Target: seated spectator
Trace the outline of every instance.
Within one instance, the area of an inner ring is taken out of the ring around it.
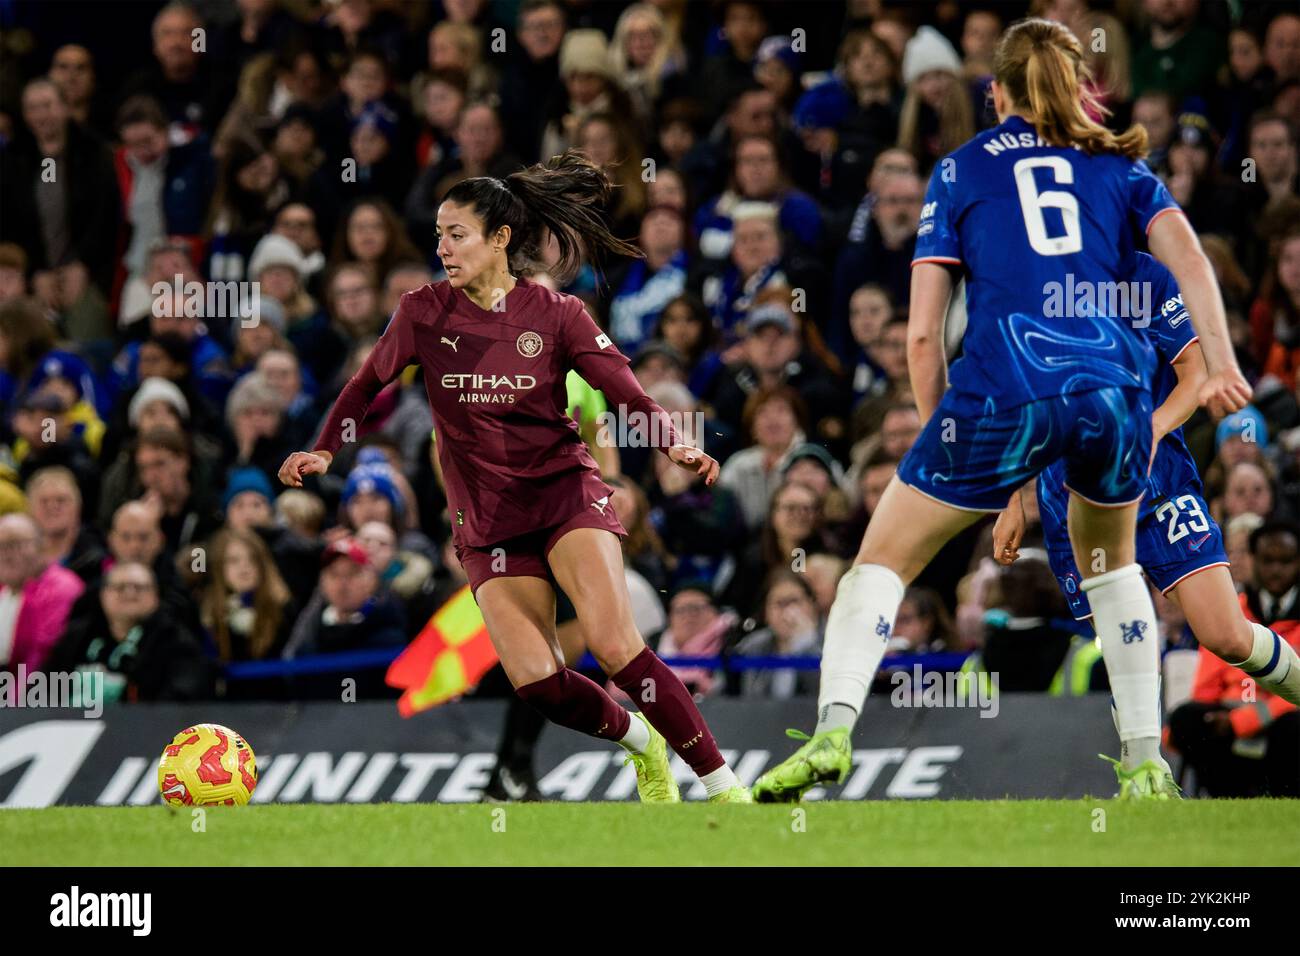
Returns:
[[[1274,265],[1261,285],[1260,294],[1250,309],[1250,321],[1253,338],[1258,347],[1256,353],[1266,375],[1275,376],[1285,391],[1295,392],[1297,380],[1296,372],[1300,365],[1300,227],[1293,227],[1279,244]]]
[[[716,377],[713,391],[706,398],[720,420],[740,431],[744,424],[744,410],[750,398],[760,390],[788,387],[800,396],[808,432],[818,440],[834,442],[843,438],[845,397],[843,390],[825,366],[805,344],[794,315],[786,303],[786,295],[773,292],[771,301],[765,298],[756,304],[747,321],[748,330],[736,349],[735,359]]]
[[[204,540],[220,525],[219,513],[209,490],[197,481],[200,476],[195,470],[190,443],[185,434],[157,428],[140,436],[135,443],[133,454],[140,498],[160,512],[160,525],[165,538],[167,552],[174,554],[194,543]],[[106,500],[101,506],[113,510],[123,502]]]
[[[926,174],[942,158],[973,137],[976,131],[974,112],[970,94],[962,79],[962,64],[953,46],[934,27],[922,26],[908,42],[902,60],[902,78],[906,90],[900,114],[898,144],[915,156],[921,171]]]
[[[366,550],[371,562],[379,574],[382,585],[401,601],[405,608],[410,636],[417,634],[438,607],[433,602],[435,564],[429,557],[415,552],[399,550],[397,536],[392,527],[382,521],[368,521],[359,527],[353,538]]]
[[[766,574],[759,598],[761,627],[740,640],[730,652],[733,657],[820,657],[822,638],[814,592],[805,575],[793,572],[787,567],[779,567]],[[818,669],[775,668],[747,669],[739,672],[740,695],[746,698],[784,700],[797,696],[817,695],[820,679]]]
[[[270,481],[276,480],[280,465],[293,449],[284,438],[283,423],[285,407],[281,392],[273,387],[259,373],[252,373],[241,379],[232,391],[226,406],[227,428],[225,461],[229,469],[251,466],[260,469]]]
[[[732,491],[737,497],[748,527],[752,530],[758,528],[765,518],[772,495],[781,482],[787,456],[805,441],[804,424],[807,414],[806,405],[796,392],[787,385],[759,388],[749,396],[744,405],[743,432],[753,444],[749,447],[732,455],[720,472],[717,484]]]
[[[853,411],[850,432],[851,439],[856,442],[881,430],[885,416],[889,410],[898,406],[914,404],[907,359],[907,320],[895,319],[887,322],[871,355],[884,371],[888,383],[886,388],[875,395],[869,395],[859,402]]]
[[[270,551],[279,574],[285,581],[297,607],[305,605],[317,583],[316,567],[322,547],[317,541],[318,532],[306,535],[299,533],[277,518],[275,507],[276,502],[272,483],[259,468],[236,468],[231,474],[223,496],[224,530],[255,533]]]
[[[770,203],[738,203],[730,214],[734,240],[730,246],[728,263],[719,271],[697,270],[690,287],[705,301],[728,346],[743,336],[747,314],[757,296],[768,287],[792,285],[783,269],[783,246],[777,223],[776,209]]]
[[[1171,741],[1195,771],[1198,787],[1213,797],[1300,796],[1300,714],[1293,705],[1260,687],[1245,673],[1201,647],[1192,698],[1169,716]],[[1300,529],[1285,523],[1266,523],[1250,534],[1250,550],[1254,563],[1254,578],[1239,598],[1248,620],[1265,625],[1293,646],[1300,646],[1300,603],[1296,600],[1300,578]]]
[[[57,329],[47,318],[41,304],[32,297],[19,297],[0,305],[0,403],[7,405],[30,390],[31,377],[38,371],[43,359],[54,350],[57,342]]]
[[[121,288],[117,319],[119,328],[135,333],[142,327],[148,328],[148,323],[138,324],[151,317],[158,294],[154,291],[162,286],[173,286],[179,281],[183,289],[187,283],[203,281],[194,261],[200,258],[194,245],[179,239],[164,237],[155,240],[147,249],[142,272],[128,276]]]
[[[839,581],[850,566],[849,560],[836,555],[820,553],[809,556],[804,575],[814,593],[820,625],[823,631],[832,605],[837,593]]]
[[[1264,524],[1264,517],[1251,513],[1245,513],[1232,519],[1224,528],[1225,549],[1230,563],[1230,571],[1235,588],[1240,594],[1253,581],[1253,560],[1249,546],[1250,535],[1258,528]]]
[[[1143,5],[1148,18],[1149,31],[1135,43],[1132,61],[1132,91],[1139,95],[1150,89],[1166,90],[1177,102],[1199,90],[1212,87],[1216,73],[1225,60],[1224,38],[1210,25],[1200,20],[1198,4],[1189,2],[1165,2],[1161,0],[1145,0]]]
[[[187,315],[184,290],[172,284],[157,299],[148,319],[150,336],[177,335],[189,348],[189,367],[198,391],[206,399],[219,405],[225,400],[233,380],[226,352],[209,333],[205,324],[190,310]],[[114,360],[110,375],[110,392],[115,398],[135,387],[147,374],[141,367],[142,342],[135,341],[127,344]]]
[[[208,653],[222,664],[245,660],[260,660],[276,657],[287,638],[296,616],[290,591],[278,571],[267,546],[255,533],[232,526],[217,533],[208,546],[208,567],[198,599],[201,619],[209,646]]]
[[[783,167],[776,142],[768,137],[750,135],[735,142],[731,181],[726,191],[706,202],[696,214],[694,225],[701,258],[719,263],[729,258],[734,242],[734,216],[737,210],[751,202],[771,205],[784,240],[791,247],[809,253],[817,253],[822,240],[822,216],[816,202],[808,195],[792,186]]]
[[[397,262],[383,278],[381,310],[386,325],[387,318],[395,313],[400,304],[401,297],[407,293],[421,289],[435,280],[434,272],[422,261]]]
[[[274,349],[289,349],[293,348],[285,337],[286,318],[283,308],[278,301],[270,296],[259,296],[258,311],[248,316],[238,315],[231,319],[231,333],[232,349],[231,360],[232,372],[237,380],[250,373],[263,355]]]
[[[987,606],[982,657],[983,668],[997,676],[997,689],[1001,692],[1048,691],[1063,663],[1067,663],[1073,633],[1063,624],[1067,611],[1056,579],[1052,574],[1044,551],[1022,547],[1020,558],[1011,566],[1001,569]],[[1087,687],[1102,689],[1090,680]],[[1104,676],[1104,666],[1096,668]]]
[[[759,596],[753,590],[753,582],[763,580],[775,570],[793,568],[802,570],[810,553],[826,550],[826,542],[821,527],[821,503],[815,491],[804,484],[788,481],[779,487],[773,495],[764,521],[757,537],[745,550],[737,564],[735,575],[722,596],[723,602],[732,606],[743,616],[754,616],[760,613]]]
[[[1273,482],[1266,470],[1259,465],[1243,462],[1234,466],[1228,471],[1223,494],[1210,502],[1212,514],[1221,526],[1241,514],[1252,513],[1268,518],[1273,516],[1276,500]]]
[[[55,643],[63,632],[72,606],[85,589],[85,584],[75,573],[45,558],[41,530],[35,521],[27,514],[13,513],[0,517],[0,667],[15,671],[22,665],[29,672],[45,669]]]
[[[639,136],[631,125],[630,118],[596,111],[583,119],[578,127],[575,145],[586,157],[605,171],[614,187],[611,195],[603,210],[614,235],[628,235],[639,230],[646,208],[647,183],[642,179],[646,171],[638,159],[644,152]],[[598,257],[595,264],[599,264],[604,260]]]
[[[95,375],[85,360],[73,353],[56,349],[47,353],[28,378],[27,393],[52,392],[60,397],[66,410],[64,417],[73,434],[79,438],[87,453],[93,458],[99,458],[106,428],[97,408],[107,398],[101,394]]]
[[[596,29],[573,29],[564,35],[559,54],[559,72],[566,95],[564,104],[546,126],[542,136],[540,157],[548,157],[562,153],[569,147],[576,146],[579,129],[586,118],[597,113],[611,113],[631,117],[632,111],[629,97],[617,84],[609,55],[608,42],[603,32]]]
[[[638,125],[643,128],[652,128],[659,102],[683,91],[689,81],[685,74],[687,62],[680,35],[653,3],[639,2],[630,5],[621,13],[614,29],[610,50],[611,64],[615,79],[631,100]]]
[[[407,235],[406,230],[390,205],[381,199],[370,198],[357,201],[345,211],[335,232],[335,240],[330,261],[331,268],[336,268],[346,262],[358,263],[369,271],[372,283],[376,289],[397,263],[423,259],[422,254]]]
[[[688,292],[684,292],[664,305],[650,339],[662,341],[682,357],[686,372],[686,384],[697,398],[712,393],[714,379],[723,366],[722,358],[716,347],[717,333],[707,309],[698,297]]]
[[[56,466],[66,468],[74,475],[84,500],[98,500],[100,484],[98,468],[69,419],[65,399],[55,391],[31,392],[20,400],[12,418],[12,427],[15,438],[12,449],[13,459],[17,465],[19,478],[24,483],[40,469]]]
[[[652,457],[653,478],[648,491],[651,507],[651,522],[668,552],[677,558],[676,566],[672,570],[673,580],[701,577],[711,581],[729,564],[746,539],[745,516],[736,494],[719,481],[710,486],[697,477],[674,465],[663,454]]]
[[[407,481],[385,461],[358,457],[359,464],[350,471],[340,499],[340,525],[354,536],[364,524],[375,521],[385,524],[394,530],[401,548],[432,558],[437,552],[426,536],[408,521],[412,516],[409,512],[414,503],[414,497]]]
[[[443,68],[431,71],[422,78],[418,77],[412,98],[413,103],[418,105],[423,127],[416,142],[416,162],[420,171],[439,165],[456,149],[453,133],[468,97],[468,80],[464,71],[452,68]]]
[[[213,696],[213,674],[195,635],[180,621],[174,619],[160,598],[152,570],[140,563],[120,562],[109,569],[94,595],[95,599],[81,604],[81,612],[68,622],[67,630],[52,652],[47,667],[58,672],[91,671],[103,673],[103,698],[108,703],[144,701],[183,701],[208,699]]]
[[[331,320],[331,334],[342,340],[341,347],[346,348],[346,343],[378,336],[382,331],[387,319],[381,307],[376,281],[369,269],[357,262],[345,262],[331,270],[326,289],[326,304]]]
[[[237,140],[231,143],[219,165],[216,188],[211,201],[207,245],[207,262],[204,270],[212,281],[237,281],[247,279],[246,268],[257,242],[270,231],[275,212],[292,198],[290,181],[281,170],[273,152],[259,142]]]
[[[884,370],[873,357],[885,325],[895,315],[894,303],[887,289],[877,284],[866,284],[855,290],[849,299],[849,329],[852,339],[852,358],[847,365],[852,391],[852,399],[855,405],[865,398],[878,396],[889,388],[889,380]]]
[[[666,307],[681,296],[686,284],[688,259],[685,247],[685,227],[680,213],[667,207],[657,207],[647,211],[641,221],[639,246],[647,256],[643,259],[637,259],[610,280],[613,296],[609,305],[609,334],[626,354],[632,354],[649,338]]]
[[[254,371],[278,396],[283,409],[280,430],[280,434],[284,444],[294,449],[306,447],[313,437],[318,419],[318,410],[312,397],[308,392],[302,369],[295,354],[290,349],[271,349],[260,355]]]
[[[317,496],[301,489],[285,489],[275,500],[275,514],[276,520],[292,531],[307,539],[316,539],[323,529],[326,511],[323,501]]]
[[[739,619],[734,611],[721,611],[717,608],[709,584],[698,581],[687,581],[675,587],[668,604],[668,626],[660,635],[656,651],[661,658],[684,657],[719,657]],[[717,669],[705,666],[672,666],[673,671],[698,699],[723,688]]]
[[[274,216],[272,233],[292,240],[303,256],[304,276],[309,291],[313,290],[325,266],[325,259],[322,247],[322,240],[315,213],[310,206],[300,202],[290,202],[281,207]]]
[[[43,558],[71,570],[88,586],[99,578],[106,553],[97,531],[82,522],[82,497],[74,474],[58,465],[36,471],[27,482],[25,490],[31,515],[41,532],[43,545]]]
[[[308,655],[370,648],[402,646],[407,640],[407,623],[399,601],[383,594],[378,573],[364,548],[351,538],[340,538],[326,548],[322,558],[319,587],[307,606],[298,617],[282,656],[290,660]]]
[[[328,335],[329,318],[325,311],[306,290],[307,260],[295,242],[283,236],[272,233],[260,239],[249,262],[249,276],[260,283],[262,294],[274,300],[283,307],[283,336],[293,347],[316,381],[326,381],[335,373],[342,358],[342,347]]]
[[[0,243],[0,306],[28,296],[27,279],[27,257],[21,247],[11,242]]]
[[[929,588],[910,587],[904,594],[885,653],[920,654],[957,650],[956,629],[952,617],[937,592]]]

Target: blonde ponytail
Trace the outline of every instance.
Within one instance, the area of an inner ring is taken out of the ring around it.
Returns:
[[[1077,146],[1088,154],[1113,153],[1132,159],[1142,158],[1147,153],[1147,134],[1141,126],[1135,125],[1118,135],[1092,119],[1088,110],[1104,116],[1108,113],[1095,99],[1085,84],[1090,77],[1079,40],[1061,23],[1030,17],[1013,24],[999,43],[994,59],[994,75],[1015,107],[1023,111],[1044,141],[1055,146]]]

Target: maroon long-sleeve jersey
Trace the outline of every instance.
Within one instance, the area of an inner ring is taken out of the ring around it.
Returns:
[[[574,422],[567,416],[566,374],[573,368],[591,385],[605,393],[608,404],[659,419],[660,428],[650,430],[664,449],[679,441],[666,412],[645,395],[623,355],[586,312],[580,300],[521,278],[495,309],[484,310],[444,280],[403,295],[397,311],[362,368],[349,381],[334,404],[315,447],[336,453],[348,420],[359,425],[371,400],[408,365],[420,364],[434,418],[455,542],[481,548],[542,528],[558,525],[610,493]]]

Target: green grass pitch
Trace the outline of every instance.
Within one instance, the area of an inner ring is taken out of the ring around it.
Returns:
[[[1113,866],[1300,865],[1300,844],[1277,836],[1300,831],[1300,800],[1198,801],[1138,805],[1087,799],[1070,801],[906,802],[811,802],[798,807],[552,803],[508,806],[415,804],[359,805],[277,805],[208,809],[201,833],[191,812],[162,807],[126,808],[77,807],[0,811],[0,863],[7,865],[497,865],[502,866],[553,865],[1109,865]]]

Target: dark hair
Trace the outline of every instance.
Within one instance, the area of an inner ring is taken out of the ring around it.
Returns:
[[[6,338],[8,345],[7,371],[21,388],[47,352],[54,348],[58,338],[55,326],[46,318],[43,306],[34,297],[27,296],[14,299],[0,307],[0,333]]]
[[[1248,124],[1247,140],[1253,136],[1257,127],[1273,123],[1280,123],[1285,130],[1289,144],[1295,146],[1297,142],[1297,133],[1295,128],[1288,118],[1272,108],[1265,108],[1257,111],[1251,115]]]
[[[493,177],[475,177],[461,181],[450,189],[442,201],[471,206],[484,223],[484,236],[508,226],[511,232],[507,253],[512,269],[539,272],[546,232],[554,236],[560,248],[560,260],[550,272],[563,284],[575,277],[585,257],[589,259],[600,251],[642,259],[643,253],[634,245],[613,235],[602,216],[613,187],[605,171],[572,148],[542,164],[537,164],[509,175],[504,180]]]
[[[135,451],[144,448],[151,448],[164,450],[193,462],[193,457],[187,433],[164,427],[156,427],[138,436],[135,443]]]
[[[750,393],[744,404],[742,414],[742,429],[748,444],[753,445],[752,432],[755,419],[763,406],[774,401],[784,402],[791,410],[796,419],[796,427],[802,431],[807,432],[808,412],[807,404],[798,391],[787,385],[782,384],[768,387],[761,387]]]
[[[1261,540],[1266,537],[1286,534],[1291,536],[1300,546],[1300,526],[1293,522],[1284,520],[1273,519],[1266,521],[1250,533],[1248,540],[1249,551],[1252,555],[1256,554]]]
[[[158,346],[172,362],[183,365],[188,369],[191,365],[193,350],[191,344],[177,333],[169,332],[150,335],[144,342]]]
[[[140,123],[146,123],[157,129],[168,129],[168,120],[161,105],[155,98],[145,95],[137,95],[127,99],[119,109],[116,119],[116,129],[120,132],[128,126]]]

